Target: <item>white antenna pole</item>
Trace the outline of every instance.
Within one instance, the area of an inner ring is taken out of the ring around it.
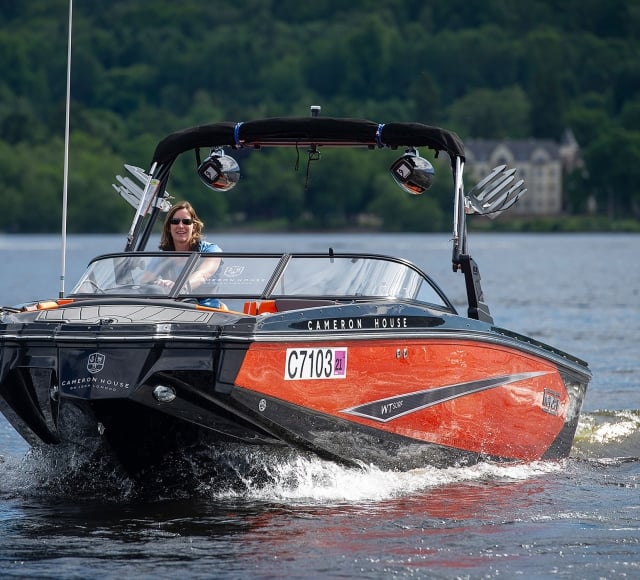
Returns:
[[[68,176],[69,152],[70,103],[71,67],[72,39],[72,24],[73,0],[69,0],[68,44],[67,67],[66,104],[65,132],[64,155],[63,201],[62,214],[62,239],[61,262],[60,288],[59,295],[60,298],[64,297],[64,290],[66,264],[67,208]]]

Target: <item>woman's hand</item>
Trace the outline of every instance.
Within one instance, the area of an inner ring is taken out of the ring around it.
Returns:
[[[174,281],[167,279],[157,278],[154,282],[155,285],[157,285],[171,289],[174,285]]]

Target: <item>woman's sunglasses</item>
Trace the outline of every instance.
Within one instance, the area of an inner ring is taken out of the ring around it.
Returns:
[[[169,221],[171,225],[177,225],[181,223],[188,226],[188,225],[192,225],[194,219],[190,218],[171,218]]]

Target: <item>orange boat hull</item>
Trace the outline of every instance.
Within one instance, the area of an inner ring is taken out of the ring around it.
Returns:
[[[543,458],[561,434],[567,423],[575,419],[566,384],[557,367],[549,361],[502,345],[470,340],[433,339],[415,340],[365,340],[342,343],[335,342],[257,343],[250,344],[234,385],[256,395],[259,408],[254,411],[278,423],[277,415],[268,415],[268,406],[274,403],[328,420],[334,420],[417,443],[426,443],[489,457],[529,461]],[[342,353],[343,372],[336,377],[322,370],[330,362],[335,363]]]

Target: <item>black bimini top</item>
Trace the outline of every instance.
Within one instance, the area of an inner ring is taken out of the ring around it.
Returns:
[[[290,117],[286,118],[270,118],[245,122],[224,122],[194,127],[170,134],[157,145],[152,161],[163,164],[172,162],[181,153],[198,148],[230,147],[235,148],[269,146],[321,145],[344,146],[394,147],[427,147],[437,151],[446,151],[452,161],[456,157],[464,158],[464,145],[456,133],[440,128],[418,123],[395,123],[381,124],[366,120],[324,117]]]

